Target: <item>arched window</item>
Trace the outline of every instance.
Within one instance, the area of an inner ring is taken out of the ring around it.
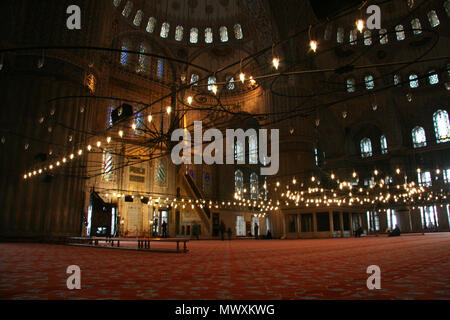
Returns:
[[[418,35],[422,33],[422,30],[420,20],[417,18],[413,18],[415,19],[411,20],[411,25],[413,30],[413,34],[416,35]]]
[[[374,89],[374,80],[372,75],[369,75],[365,77],[365,85],[367,90],[371,90]]]
[[[371,45],[372,45],[371,31],[369,30],[365,30],[364,33],[364,45],[368,46]]]
[[[139,72],[145,72],[147,71],[148,61],[148,57],[142,54],[147,52],[147,48],[146,48],[145,44],[141,43],[140,48],[140,52],[141,54],[139,55],[138,66],[136,71]]]
[[[113,0],[113,4],[116,8],[120,6],[121,2],[121,0]]]
[[[157,66],[157,75],[159,78],[163,78],[164,72],[164,61],[162,59],[158,59]]]
[[[234,31],[235,37],[238,41],[239,40],[243,39],[243,33],[242,28],[240,24],[235,24],[234,27]]]
[[[258,164],[258,140],[256,135],[250,135],[249,140],[249,163],[252,164]]]
[[[209,27],[205,29],[205,43],[209,43],[207,44],[213,43],[213,35],[212,28]]]
[[[338,27],[337,32],[337,43],[343,44],[342,43],[344,42],[344,28],[342,27]]]
[[[401,76],[397,74],[394,74],[393,78],[394,84],[394,85],[398,86],[402,85],[400,84],[401,82]]]
[[[133,9],[134,4],[133,3],[132,1],[127,1],[127,2],[122,12],[122,15],[126,18],[128,18],[131,13]]]
[[[170,24],[168,22],[164,22],[162,25],[160,35],[161,38],[167,38],[169,34],[170,30]]]
[[[125,66],[128,62],[128,52],[121,52],[120,61],[121,64]],[[129,43],[126,41],[125,40],[122,44],[121,50],[124,51],[130,50],[129,49]]]
[[[209,78],[208,76],[208,91],[212,91],[213,85],[217,84],[216,83],[216,78],[214,76],[210,76]]]
[[[431,186],[432,184],[431,174],[430,171],[427,171],[423,172],[418,172],[418,182],[420,186]]]
[[[198,85],[199,77],[199,75],[197,74],[192,74],[191,77],[190,84],[193,85]]]
[[[191,43],[195,44],[198,43],[198,29],[196,28],[191,28],[190,33],[190,43]]]
[[[142,10],[138,10],[136,14],[134,19],[133,24],[138,27],[141,25],[144,13]]]
[[[384,44],[383,45],[388,43],[388,39],[387,30],[385,29],[380,29],[379,32],[380,44]]]
[[[155,176],[155,185],[161,187],[165,186],[166,185],[167,177],[167,159],[165,158],[160,158],[162,159],[158,159],[155,168],[155,173],[154,178]]]
[[[235,196],[241,198],[243,195],[243,190],[244,180],[242,171],[238,170],[236,170],[235,173]]]
[[[421,127],[420,126],[416,126],[412,131],[412,137],[414,149],[415,148],[425,147],[427,145],[426,140],[425,130]]]
[[[112,153],[104,149],[103,153],[102,166],[102,176],[105,181],[111,181],[113,176],[114,165]]]
[[[251,199],[253,200],[257,200],[258,198],[259,191],[258,186],[258,176],[256,173],[252,173],[250,176],[250,191]]]
[[[429,82],[431,85],[438,84],[439,82],[439,80],[437,72],[435,70],[431,70],[429,73]]]
[[[234,77],[230,76],[228,76],[227,79],[227,86],[226,86],[228,90],[234,90],[235,88]]]
[[[440,23],[440,22],[435,10],[432,10],[428,12],[427,16],[430,24],[433,28],[439,25]]]
[[[360,142],[361,157],[364,158],[371,157],[372,155],[372,147],[371,140],[368,138],[363,138]]]
[[[314,157],[315,165],[318,166],[319,166],[319,160],[318,149],[316,148],[314,148]]]
[[[356,45],[357,43],[357,30],[355,29],[351,30],[350,29],[349,36],[349,41],[350,45]]]
[[[183,38],[183,34],[184,30],[183,26],[180,26],[180,25],[176,27],[175,34],[175,40],[178,41],[182,41]]]
[[[223,26],[222,27],[221,26],[219,30],[220,36],[221,43],[222,42],[228,42],[228,32],[227,27]]]
[[[446,0],[448,1],[445,1],[444,6],[446,12],[449,18],[450,16],[450,0]]]
[[[155,29],[156,23],[156,19],[154,17],[150,17],[147,24],[146,31],[146,32],[151,33],[153,33]]]
[[[395,28],[396,33],[396,37],[398,41],[404,40],[405,38],[405,34],[404,30],[403,25],[397,25]]]
[[[356,88],[355,85],[355,79],[353,78],[349,78],[351,79],[347,79],[347,92],[352,93],[353,91],[354,93]]]
[[[450,141],[450,133],[449,116],[447,111],[443,110],[437,110],[433,115],[434,128],[435,132],[436,138],[437,143],[441,143],[445,142]]]
[[[387,154],[388,152],[387,140],[385,135],[382,135],[380,138],[381,153],[383,154]]]
[[[412,88],[417,88],[419,86],[419,82],[418,77],[416,74],[411,74],[409,77],[409,81],[411,89]]]

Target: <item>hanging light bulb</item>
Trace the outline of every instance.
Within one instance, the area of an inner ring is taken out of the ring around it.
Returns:
[[[190,95],[187,99],[188,104],[191,105],[193,101],[192,95],[191,97]]]
[[[216,85],[212,85],[211,88],[212,92],[215,94],[217,94],[217,86]]]
[[[97,144],[96,144],[99,149],[101,146],[101,142],[99,141],[97,141]]]
[[[84,105],[83,107],[82,105],[80,108],[80,113],[84,113],[85,109]]]
[[[375,169],[374,172],[375,175],[379,175],[377,174],[379,173],[377,169]]]
[[[372,105],[372,110],[375,111],[379,108],[378,107],[377,103],[373,102]]]
[[[251,85],[255,85],[256,83],[256,82],[253,78],[253,76],[250,76],[249,80]]]
[[[107,137],[107,139],[106,140],[108,144],[111,142],[111,137]]]
[[[73,158],[74,160],[74,154],[70,154],[69,158],[72,160]]]
[[[242,83],[246,82],[245,81],[245,75],[242,71],[239,75],[239,77]]]
[[[173,107],[169,106],[167,108],[167,114],[171,115],[169,114],[172,112],[172,108]]]
[[[348,112],[346,111],[344,111],[342,112],[342,116],[345,120],[347,118],[348,114]]]
[[[362,33],[362,32],[364,28],[364,20],[362,19],[358,19],[355,24],[356,24],[356,27],[359,32]]]
[[[62,160],[63,163],[66,163],[67,161],[68,160],[64,157]]]
[[[24,146],[24,149],[27,150],[29,149],[29,145],[27,142]]]
[[[91,145],[88,145],[87,148],[88,151],[91,151],[92,147]]]
[[[78,151],[78,155],[81,156],[83,152],[82,149],[79,149]]]
[[[149,123],[152,121],[152,115],[149,115],[147,119]]]
[[[334,180],[335,179],[335,175],[333,172],[331,175],[331,179]]]
[[[294,176],[292,183],[295,184],[298,182],[296,180]]]
[[[316,119],[315,122],[316,127],[318,127],[320,124],[320,119]]]
[[[273,65],[276,70],[278,70],[279,66],[279,63],[280,61],[278,57],[274,57],[272,61]]]
[[[400,169],[398,167],[396,170],[397,175],[398,174],[400,174]]]
[[[315,40],[311,40],[309,44],[312,51],[315,52],[316,52],[318,45],[317,41]]]
[[[436,170],[436,174],[439,175],[441,171],[440,170],[438,167]]]
[[[357,174],[354,170],[352,175],[354,179],[355,177],[356,179]]]
[[[121,138],[122,138],[124,133],[121,129],[118,133]]]
[[[136,130],[137,127],[135,123],[132,124],[132,129],[135,130]]]

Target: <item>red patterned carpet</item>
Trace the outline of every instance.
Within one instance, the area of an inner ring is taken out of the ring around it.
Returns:
[[[297,240],[193,241],[188,244],[190,252],[186,254],[147,252],[40,244],[0,243],[0,298],[5,299],[259,299],[450,299],[450,233],[395,237],[376,237],[352,239]],[[66,287],[66,268],[70,265],[79,265],[82,271],[82,289],[70,291]],[[366,286],[366,268],[370,265],[378,265],[381,269],[381,290],[368,290]]]

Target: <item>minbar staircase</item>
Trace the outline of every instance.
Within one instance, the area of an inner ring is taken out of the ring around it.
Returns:
[[[203,195],[201,191],[197,186],[195,182],[191,177],[189,174],[182,174],[183,178],[183,180],[186,190],[189,191],[194,198],[200,201],[200,200],[204,199]],[[206,205],[201,208],[196,206],[195,208],[202,220],[207,229],[207,232],[209,235],[211,227],[210,224],[211,214],[210,210]]]

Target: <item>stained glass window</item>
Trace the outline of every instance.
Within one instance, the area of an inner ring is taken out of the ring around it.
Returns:
[[[314,155],[315,165],[317,166],[319,165],[319,161],[318,150],[317,148],[314,148]]]
[[[418,182],[420,186],[431,186],[432,184],[431,174],[430,171],[427,171],[423,172],[418,172]]]
[[[138,27],[141,25],[143,17],[144,14],[142,10],[138,10],[134,19],[133,24]]]
[[[367,90],[371,90],[374,89],[374,80],[372,75],[369,75],[365,77],[365,85]]]
[[[372,45],[371,31],[369,30],[365,30],[364,33],[364,45],[368,46],[371,45]]]
[[[443,170],[443,179],[446,184],[450,183],[450,169],[447,169]]]
[[[242,197],[243,195],[243,188],[244,182],[243,175],[242,171],[238,170],[236,170],[235,173],[235,193],[238,197]]]
[[[437,74],[435,70],[431,70],[429,73],[429,82],[431,85],[438,84],[439,82],[438,74]]]
[[[419,19],[417,18],[416,18],[411,21],[411,25],[413,30],[413,34],[416,35],[421,34],[422,32],[421,24]]]
[[[170,24],[168,22],[164,22],[162,25],[160,35],[161,38],[167,38],[169,34],[170,28]]]
[[[418,77],[416,74],[411,74],[409,77],[410,82],[409,80],[410,86],[412,88],[417,88],[419,86],[419,82]]]
[[[196,44],[198,41],[198,29],[196,28],[191,28],[190,33],[190,43]]]
[[[156,172],[155,173],[155,184],[158,186],[163,186],[166,184],[167,178],[167,159],[163,158],[162,159],[158,159],[155,168]]]
[[[394,83],[395,84],[393,85],[400,86],[401,80],[401,76],[397,74],[394,74],[393,79]]]
[[[250,191],[251,199],[256,200],[258,199],[259,190],[258,181],[258,176],[256,173],[252,173],[250,176]]]
[[[106,181],[111,181],[112,179],[114,167],[113,158],[112,154],[109,151],[105,150],[104,149],[103,154],[102,169],[103,179]]]
[[[243,38],[243,33],[242,28],[240,24],[236,24],[234,27],[235,38],[238,40],[244,39]]]
[[[361,157],[364,158],[371,157],[372,155],[372,147],[371,140],[368,138],[363,138],[360,142]]]
[[[164,61],[162,59],[158,59],[157,66],[157,75],[159,78],[163,78],[164,72]]]
[[[156,19],[154,17],[150,17],[147,24],[146,31],[146,32],[151,33],[153,33],[155,29],[156,23]]]
[[[347,79],[347,92],[355,92],[356,87],[355,86],[355,79],[353,78],[349,78],[351,79]]]
[[[387,140],[385,135],[383,135],[380,137],[381,153],[383,154],[387,154],[388,152]]]
[[[395,28],[396,33],[396,37],[398,41],[404,40],[405,38],[405,34],[404,30],[403,25],[397,25]]]
[[[227,86],[226,86],[228,90],[234,90],[235,88],[234,77],[232,77],[228,76],[227,79]]]
[[[140,48],[140,53],[138,61],[138,66],[136,71],[139,72],[145,72],[147,71],[148,63],[148,57],[142,54],[147,52],[147,49],[145,44],[141,43]]]
[[[121,0],[113,0],[113,4],[116,8],[120,6]]]
[[[122,65],[126,65],[128,62],[128,52],[121,52],[120,61],[120,62]],[[129,50],[129,44],[126,40],[125,42],[123,42],[121,49],[122,51],[126,51]]]
[[[350,45],[356,45],[357,43],[357,30],[355,29],[351,30],[350,29],[349,37],[349,41]]]
[[[217,84],[216,83],[216,78],[214,76],[210,76],[209,78],[208,76],[208,91],[212,91],[213,85]]]
[[[420,126],[416,126],[412,131],[412,137],[414,149],[415,148],[425,147],[427,145],[426,140],[425,130],[421,127]]]
[[[438,226],[438,224],[437,211],[435,206],[427,206],[425,207],[420,207],[422,226],[424,229],[429,228],[427,229],[432,229]]]
[[[205,29],[205,43],[208,43],[209,44],[213,42],[213,35],[212,28],[209,28],[209,27]]]
[[[127,2],[122,12],[122,15],[126,18],[128,18],[131,13],[133,9],[134,4],[133,3],[132,1],[127,1]]]
[[[450,129],[448,112],[444,110],[437,110],[433,115],[434,126],[436,138],[437,143],[441,143],[445,142],[450,141]]]
[[[344,41],[344,28],[342,27],[338,27],[337,32],[337,43],[343,43]]]
[[[387,30],[385,29],[380,29],[379,32],[380,44],[386,44],[388,43],[388,39]]]
[[[448,1],[445,1],[444,6],[446,12],[449,18],[450,16],[450,0],[446,0]]]
[[[427,14],[428,18],[430,24],[433,28],[439,25],[440,23],[440,22],[435,10],[432,10]]]
[[[227,27],[223,26],[222,27],[221,26],[219,30],[220,36],[221,43],[222,42],[228,42],[228,32]]]
[[[200,76],[196,74],[192,74],[191,77],[190,84],[194,85],[198,85],[199,77]]]
[[[236,142],[234,149],[235,161],[237,161],[239,163],[243,163],[245,162],[244,151],[244,146],[241,141],[241,140],[238,139]]]
[[[183,37],[184,28],[180,25],[176,27],[175,36],[175,40],[178,41],[182,41]]]

